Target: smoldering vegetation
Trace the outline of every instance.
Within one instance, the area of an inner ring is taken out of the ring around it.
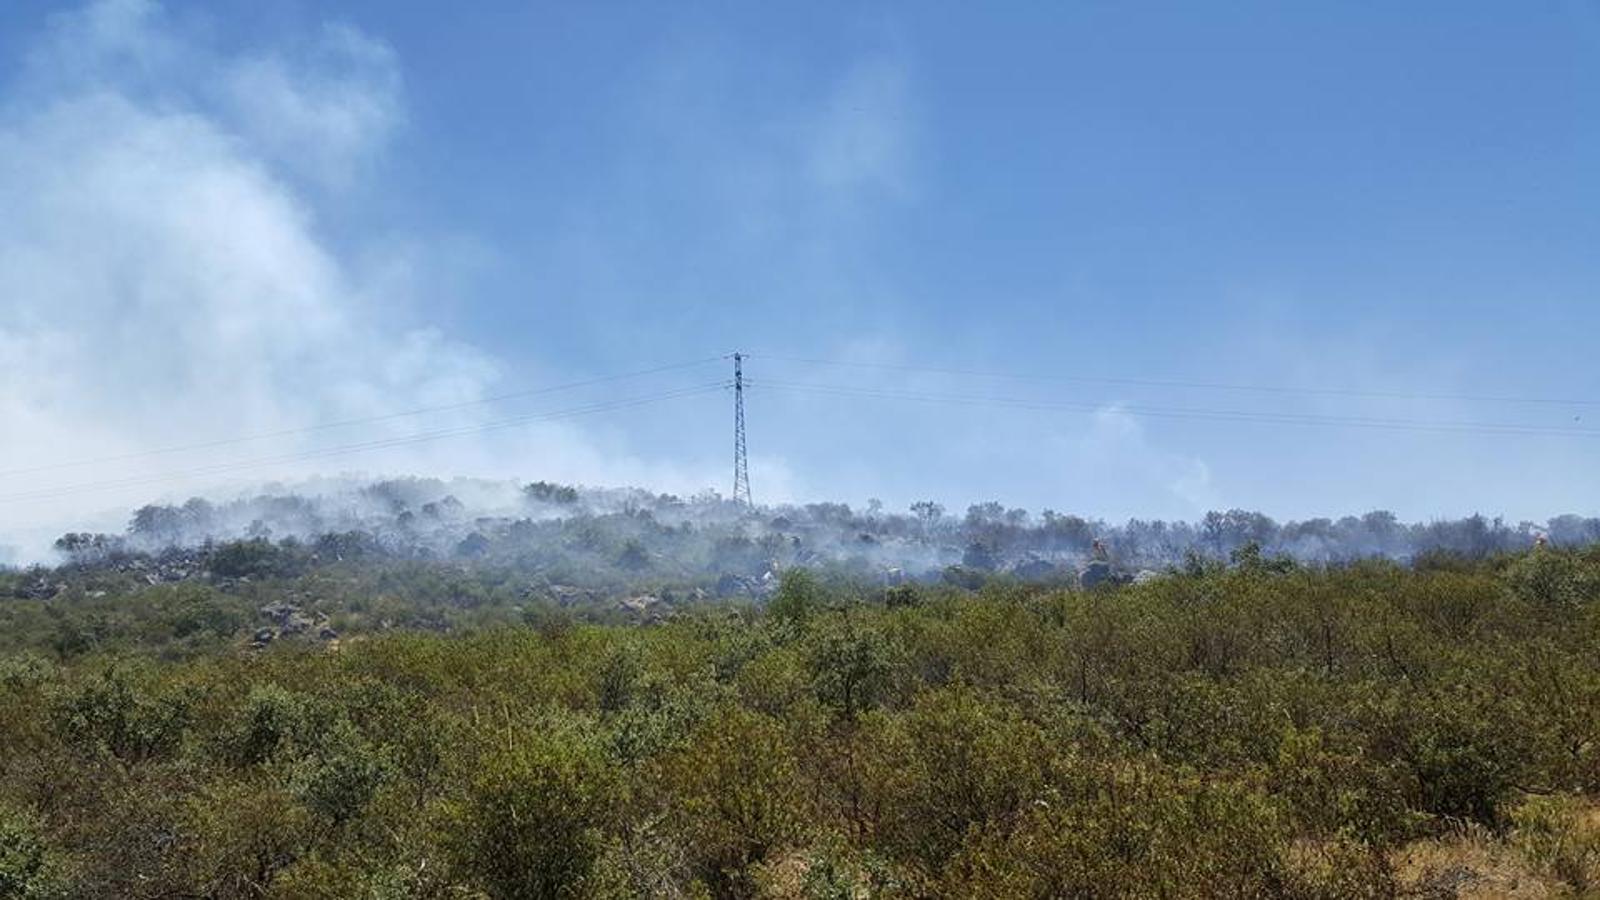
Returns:
[[[719,594],[762,595],[786,567],[803,566],[882,583],[929,581],[975,582],[998,574],[1045,582],[1118,579],[1233,560],[1246,553],[1304,564],[1338,564],[1376,557],[1409,563],[1423,557],[1481,558],[1542,543],[1580,547],[1600,540],[1600,519],[1565,514],[1544,522],[1509,522],[1485,516],[1407,523],[1388,512],[1284,522],[1246,510],[1215,511],[1194,522],[1133,519],[1118,523],[1048,510],[1036,513],[990,501],[955,511],[928,500],[897,512],[874,500],[859,508],[830,502],[748,508],[711,492],[685,497],[642,490],[578,487],[539,481],[523,484],[485,480],[408,478],[364,483],[326,479],[216,502],[197,497],[176,505],[145,505],[134,512],[123,534],[68,533],[55,542],[59,567],[145,569],[154,580],[172,580],[203,571],[245,577],[355,559],[446,562],[494,567],[554,584],[613,591],[670,586]]]

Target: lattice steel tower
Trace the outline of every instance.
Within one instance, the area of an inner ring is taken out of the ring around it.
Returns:
[[[734,369],[735,445],[733,499],[736,503],[742,502],[747,506],[753,506],[749,479],[743,397],[742,354],[733,353]]]

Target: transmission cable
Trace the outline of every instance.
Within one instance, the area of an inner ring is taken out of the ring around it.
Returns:
[[[905,364],[864,362],[834,359],[768,354],[746,354],[746,358],[824,366],[1016,380],[1053,381],[1095,384],[1253,392],[1287,395],[1302,395],[1386,399],[1579,406],[1600,406],[1600,400],[1538,397],[1432,393],[1415,393],[1339,388],[1306,388],[1285,386],[1168,379],[1015,373]]]
[[[262,467],[416,444],[453,437],[482,433],[534,423],[559,420],[725,390],[731,385],[725,380],[647,395],[599,402],[542,413],[525,415],[473,425],[410,434],[359,443],[146,475],[78,484],[0,496],[0,503],[5,503],[47,499],[81,493],[141,486],[191,478],[202,475],[222,474]]]
[[[1494,435],[1600,437],[1600,430],[1529,424],[1425,420],[1171,407],[1157,407],[1092,401],[1048,400],[879,389],[859,386],[804,383],[765,379],[746,378],[746,386],[754,390],[766,389],[840,397],[853,397],[933,403],[946,403],[1020,409],[1092,412],[1115,411],[1142,417],[1194,419],[1274,424],[1311,425]]]
[[[297,428],[230,437],[95,458],[82,459],[0,471],[0,478],[139,459],[148,457],[228,446],[276,438],[309,434],[338,428],[378,423],[429,414],[470,408],[508,400],[521,399],[696,367],[720,361],[725,357],[711,357],[542,387],[516,391],[455,403],[418,408],[386,414],[321,423]]]

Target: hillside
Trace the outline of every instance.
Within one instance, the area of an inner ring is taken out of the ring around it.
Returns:
[[[695,604],[650,625],[598,624],[549,605],[515,616],[457,602],[452,636],[370,627],[331,641],[277,640],[251,650],[238,634],[261,603],[298,601],[341,583],[344,623],[400,616],[428,590],[458,590],[447,569],[400,561],[357,570],[334,566],[252,582],[149,584],[128,598],[78,596],[99,574],[48,601],[3,600],[8,648],[0,665],[0,885],[23,885],[24,896],[610,896],[723,897],[1142,896],[1575,896],[1600,884],[1600,673],[1600,553],[1547,548],[1475,561],[1434,556],[1408,568],[1385,560],[1313,569],[1252,553],[1131,584],[1082,589],[994,579],[976,591],[948,583],[873,588],[791,567],[767,603]],[[99,631],[85,640],[74,621],[85,608]]]
[[[849,594],[881,599],[889,588],[910,584],[976,590],[992,582],[1074,587],[1127,582],[1257,560],[1277,567],[1344,565],[1370,559],[1472,561],[1543,545],[1570,549],[1600,541],[1600,519],[1560,516],[1546,522],[1510,524],[1481,517],[1407,524],[1388,512],[1281,523],[1255,511],[1216,511],[1196,523],[1137,520],[1115,523],[1047,510],[1036,514],[994,502],[972,504],[960,515],[928,500],[897,513],[874,501],[861,510],[838,502],[749,508],[710,494],[687,498],[632,489],[593,489],[553,484],[409,479],[367,483],[331,480],[232,499],[140,507],[123,534],[68,533],[55,542],[54,564],[0,571],[0,649],[50,645],[60,654],[138,647],[174,652],[221,643],[261,645],[280,638],[324,640],[410,628],[439,632],[535,622],[556,614],[609,623],[654,623],[707,603],[759,604],[770,598],[785,570],[804,567]]]

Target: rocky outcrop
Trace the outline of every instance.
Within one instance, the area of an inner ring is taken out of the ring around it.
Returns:
[[[308,615],[297,605],[283,601],[279,601],[262,606],[258,610],[259,615],[271,624],[256,629],[251,642],[252,647],[260,649],[279,639],[304,635],[313,635],[324,642],[338,638],[338,632],[327,624],[328,618],[325,613],[317,612]]]

